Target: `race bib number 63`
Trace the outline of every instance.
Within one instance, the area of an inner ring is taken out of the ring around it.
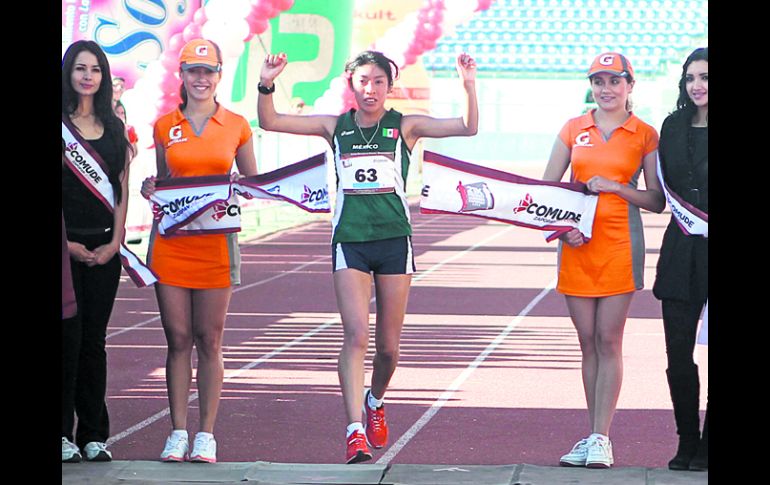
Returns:
[[[395,161],[392,153],[379,153],[377,154],[348,154],[341,157],[340,183],[344,194],[349,195],[354,195],[384,193],[394,192],[396,184]]]

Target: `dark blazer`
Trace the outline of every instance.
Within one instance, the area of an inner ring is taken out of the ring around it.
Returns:
[[[685,200],[708,214],[708,128],[690,128],[691,116],[678,111],[666,117],[661,129],[659,147],[661,166],[667,186]],[[704,302],[708,297],[708,239],[701,236],[688,236],[681,230],[672,216],[666,229],[661,247],[653,293],[657,299],[670,299],[698,303]]]

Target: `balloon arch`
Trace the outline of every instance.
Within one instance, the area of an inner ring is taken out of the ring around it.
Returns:
[[[179,95],[178,54],[185,43],[196,38],[210,39],[219,45],[225,58],[239,57],[244,49],[245,43],[267,30],[270,20],[293,6],[294,0],[222,0],[209,2],[195,11],[189,24],[181,31],[170,37],[167,47],[158,59],[149,63],[143,77],[136,82],[134,88],[139,99],[154,100],[153,120],[144,120],[151,124],[162,114],[173,110],[181,101]],[[414,63],[420,55],[435,48],[443,31],[465,20],[475,12],[487,10],[494,0],[425,0],[420,8],[388,31],[378,40],[370,45],[371,49],[380,51],[395,61],[400,70]],[[343,73],[332,80],[328,89],[314,104],[315,113],[339,114],[356,105]]]

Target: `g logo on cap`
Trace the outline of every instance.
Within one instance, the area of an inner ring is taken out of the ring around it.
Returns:
[[[200,45],[195,47],[195,54],[202,57],[206,57],[208,54],[208,46],[204,45]]]
[[[613,65],[614,61],[614,55],[609,54],[604,56],[603,56],[599,59],[599,63],[606,66],[610,66]]]

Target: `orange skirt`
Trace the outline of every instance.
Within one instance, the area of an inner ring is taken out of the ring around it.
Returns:
[[[164,237],[152,232],[148,254],[148,265],[157,274],[159,282],[166,285],[196,289],[224,288],[240,283],[240,258],[237,241],[237,234],[214,234]]]
[[[566,295],[584,297],[606,297],[635,291],[643,288],[644,255],[644,238],[639,209],[632,206],[615,194],[600,194],[590,242],[576,248],[559,242],[557,291]]]

